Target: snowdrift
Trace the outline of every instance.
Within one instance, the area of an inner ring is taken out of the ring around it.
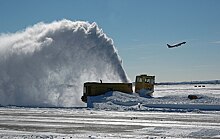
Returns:
[[[85,105],[81,102],[80,98],[82,94],[83,83],[87,81],[98,81],[101,79],[106,82],[129,82],[121,63],[121,60],[115,48],[111,39],[106,36],[96,23],[91,24],[87,22],[77,21],[61,20],[49,24],[39,23],[33,26],[26,28],[25,30],[9,34],[1,34],[0,39],[0,105],[36,106],[51,107],[68,107],[81,106]]]
[[[106,94],[98,96],[92,96],[88,97],[88,102],[87,106],[90,108],[109,110],[120,110],[118,111],[130,110],[155,111],[153,110],[160,111],[186,111],[203,110],[216,111],[220,111],[220,85],[206,85],[209,87],[203,88],[195,88],[190,85],[178,85],[180,86],[172,85],[167,86],[155,86],[155,92],[153,93],[153,97],[140,97],[137,93],[130,94],[126,94],[118,91],[108,92]],[[188,97],[189,94],[193,94],[198,96],[198,99],[190,100]]]
[[[143,102],[147,100],[146,99],[138,96],[138,94],[128,94],[121,92],[115,91],[112,91],[108,92],[103,95],[95,96],[91,96],[87,97],[87,107],[92,108],[98,109],[113,110],[134,110],[138,108],[136,108],[138,104]]]

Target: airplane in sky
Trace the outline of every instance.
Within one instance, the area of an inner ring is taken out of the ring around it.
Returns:
[[[186,44],[186,42],[182,42],[177,44],[171,45],[167,44],[168,48],[172,48],[181,46],[182,44]]]

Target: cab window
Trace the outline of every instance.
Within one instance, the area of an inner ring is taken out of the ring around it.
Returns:
[[[138,77],[137,78],[137,82],[141,83],[142,82],[142,78]]]
[[[146,78],[145,79],[145,83],[150,83],[150,79]]]

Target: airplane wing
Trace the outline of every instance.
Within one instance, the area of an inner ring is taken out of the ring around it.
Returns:
[[[167,43],[168,48],[172,48],[176,46],[172,46],[168,44]]]

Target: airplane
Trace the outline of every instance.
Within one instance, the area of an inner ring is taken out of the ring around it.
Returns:
[[[172,48],[180,46],[183,44],[186,44],[186,42],[182,42],[177,44],[171,45],[167,44],[168,48]]]

